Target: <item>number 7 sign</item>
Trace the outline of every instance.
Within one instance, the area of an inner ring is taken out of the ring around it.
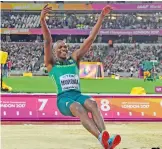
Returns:
[[[37,110],[38,114],[37,112],[39,118],[43,120],[44,119],[54,119],[54,117],[58,117],[62,114],[60,114],[58,109],[57,106],[57,99],[52,97],[53,98],[48,97],[50,98],[37,98]]]
[[[38,99],[38,102],[41,102],[41,106],[39,107],[39,111],[43,111],[48,101],[48,99]]]

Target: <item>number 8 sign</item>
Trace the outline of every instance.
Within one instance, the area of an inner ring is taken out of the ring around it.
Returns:
[[[106,99],[101,99],[101,110],[105,112],[109,111],[110,109],[109,101]]]

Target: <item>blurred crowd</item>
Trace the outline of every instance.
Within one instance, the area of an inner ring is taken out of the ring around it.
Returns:
[[[110,47],[106,44],[94,44],[91,48],[89,52],[83,57],[82,61],[98,61],[103,62],[104,66],[104,71],[107,72],[107,71],[112,72],[129,72],[130,68],[133,67],[135,72],[139,69],[139,64],[144,60],[159,60],[160,64],[156,67],[156,71],[158,72],[162,72],[162,46],[157,45],[155,46],[151,46],[131,45],[129,44],[125,45],[119,44],[121,45],[115,45],[114,47]],[[44,56],[43,47],[43,43],[32,43],[24,42],[26,43],[6,42],[2,42],[2,43],[1,47],[2,51],[6,51],[10,54],[8,59],[12,62],[12,70],[32,71],[36,71],[43,70],[44,66],[43,62]],[[75,50],[79,48],[81,46],[78,44],[70,44],[69,47],[69,54],[70,54]]]
[[[11,61],[12,65],[11,70],[15,70],[20,71],[18,70],[29,71],[33,71],[34,67],[34,66],[36,63],[40,58],[43,53],[43,44],[37,43],[18,43],[6,42],[2,42],[1,45],[1,50],[4,51],[8,52],[8,61]]]
[[[116,46],[116,47],[109,50],[108,54],[103,62],[105,65],[106,72],[108,69],[112,72],[129,72],[131,67],[135,68],[134,69],[134,71],[138,71],[139,67],[142,62],[142,61],[149,60],[156,60],[160,62],[156,68],[157,73],[158,72],[162,72],[162,45],[160,46],[149,46],[131,45],[119,45],[121,46]]]
[[[118,45],[114,47],[110,47],[107,45],[97,44],[99,45],[93,45],[88,53],[84,56],[82,60],[91,62],[93,61],[102,62],[104,66],[104,71],[107,72],[129,72],[131,67],[133,67],[134,71],[138,71],[140,65],[142,61],[147,60],[157,60],[160,62],[156,68],[157,73],[158,72],[162,72],[162,45],[160,46],[147,46],[133,45],[127,44],[129,45]],[[77,45],[70,47],[71,51],[70,49],[71,52],[78,48],[78,45]]]
[[[158,29],[162,28],[162,15],[159,11],[159,13],[156,13],[144,15],[140,16],[135,13],[131,14],[112,14],[111,16],[107,16],[104,20],[102,28],[105,29]],[[48,27],[53,29],[55,28],[59,29],[63,28],[67,28],[74,29],[72,28],[79,29],[90,29],[96,24],[99,14],[56,14],[56,16],[47,18],[47,21]],[[40,14],[24,13],[11,13],[13,12],[7,13],[8,12],[4,13],[3,13],[1,21],[1,28],[21,28],[25,29],[30,28],[40,28]]]

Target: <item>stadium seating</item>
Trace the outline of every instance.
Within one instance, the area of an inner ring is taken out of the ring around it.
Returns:
[[[107,72],[108,70],[112,72],[129,72],[131,67],[133,66],[135,71],[138,71],[138,68],[141,61],[148,59],[153,59],[162,60],[162,45],[156,45],[158,44],[151,45],[146,44],[142,45],[126,44],[125,45],[121,44],[114,45],[113,49],[107,46],[109,45],[105,44],[93,44],[90,51],[86,54],[82,60],[83,61],[99,61],[103,62],[104,66],[104,71]],[[38,71],[38,70],[42,69],[43,65],[43,43],[36,43],[24,42],[20,43],[10,42],[2,42],[2,50],[8,52],[9,54],[9,58],[12,62],[12,70],[34,71]],[[74,50],[79,48],[80,44],[69,44],[69,54],[71,54]],[[161,62],[156,69],[157,72],[162,72],[162,67]]]
[[[143,17],[139,16],[135,13],[129,13],[127,14],[114,14],[105,18],[102,28],[105,29],[158,29],[162,28],[162,24],[161,13],[155,13],[147,15],[143,14]],[[98,15],[99,14],[94,14],[90,13],[92,14],[68,14],[60,15],[62,14],[57,14],[55,18],[49,18],[48,23],[49,28],[71,28],[84,29],[88,29],[92,28],[97,21]],[[5,12],[2,16],[2,22],[1,27],[4,28],[40,28],[40,23],[39,19],[40,15],[38,12],[27,13],[23,13]]]
[[[24,10],[23,3],[19,5],[7,5],[12,11],[6,9],[3,12],[4,7],[2,8],[1,27],[3,31],[1,48],[9,53],[9,58],[12,62],[12,70],[33,71],[44,70],[43,60],[44,58],[42,38],[41,31],[34,28],[40,29],[40,11],[44,5],[43,2],[39,4],[35,8],[37,2],[35,2],[30,4]],[[140,62],[147,59],[151,59],[160,61],[159,65],[155,68],[157,72],[162,72],[162,67],[161,63],[162,59],[162,45],[157,44],[162,42],[161,30],[155,30],[156,34],[147,33],[146,37],[144,32],[141,34],[124,34],[120,35],[107,32],[107,34],[100,34],[91,48],[91,50],[84,56],[83,61],[100,61],[104,63],[104,72],[130,72],[130,67],[134,67],[134,71],[138,71],[139,66]],[[62,4],[57,4],[57,2],[52,2],[56,11],[59,10],[54,17],[47,18],[47,24],[50,29],[78,29],[77,31],[81,29],[91,29],[95,24],[99,15],[99,11],[92,9],[93,2],[89,2],[83,3],[77,2],[77,4],[73,4],[73,2],[69,2]],[[146,28],[149,33],[149,29],[162,29],[162,16],[161,11],[157,10],[153,11],[135,11],[127,9],[127,11],[114,11],[104,19],[102,29],[120,29],[125,31],[124,29],[131,30],[135,29],[141,31],[145,30]],[[58,34],[56,35],[52,33],[52,37],[54,42],[60,39],[65,39],[69,45],[69,54],[71,54],[74,50],[79,48],[80,44],[84,41],[88,34],[81,35],[73,34],[69,33],[71,34],[63,35]],[[110,48],[107,43],[111,39],[115,43],[114,48]],[[147,44],[144,47],[141,43],[154,43],[153,45]],[[112,2],[102,2],[105,3],[120,3],[119,2]],[[70,11],[66,14],[66,10],[75,10],[76,11]],[[20,9],[19,11],[15,11],[15,9]],[[80,11],[78,10],[84,10],[84,9],[88,11]],[[135,44],[126,44],[128,43],[137,43]],[[72,6],[77,6],[73,9]],[[64,6],[63,10],[61,6]],[[24,31],[20,29],[26,29]],[[128,3],[126,2],[120,2],[123,3]],[[34,31],[29,31],[33,29]],[[140,43],[140,45],[136,44]]]

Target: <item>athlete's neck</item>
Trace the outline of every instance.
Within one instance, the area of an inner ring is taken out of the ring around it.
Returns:
[[[67,59],[67,57],[65,58],[58,58],[58,61],[63,61]]]
[[[67,59],[68,58],[58,58],[59,61],[63,61]]]

